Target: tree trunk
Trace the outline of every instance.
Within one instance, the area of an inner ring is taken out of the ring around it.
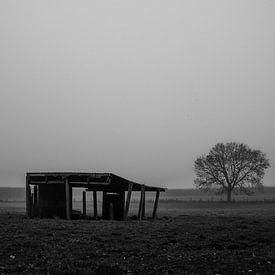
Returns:
[[[228,188],[227,191],[227,202],[231,202],[231,193],[232,189],[230,188]]]

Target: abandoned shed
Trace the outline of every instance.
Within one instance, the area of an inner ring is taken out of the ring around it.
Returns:
[[[26,213],[29,218],[36,217],[44,218],[57,217],[69,219],[73,219],[72,202],[72,188],[85,188],[82,201],[83,205],[82,211],[82,215],[86,217],[86,192],[93,191],[93,215],[96,220],[98,217],[98,211],[97,196],[98,192],[102,192],[102,219],[126,220],[128,217],[132,191],[140,191],[140,197],[138,215],[139,220],[145,217],[145,191],[156,192],[153,210],[151,218],[155,218],[157,209],[160,192],[164,192],[165,188],[154,187],[141,184],[130,181],[116,175],[109,173],[57,173],[46,172],[48,173],[27,173],[26,178]],[[125,201],[125,194],[127,191],[127,196]]]

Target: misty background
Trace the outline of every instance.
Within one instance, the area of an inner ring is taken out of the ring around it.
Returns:
[[[59,171],[110,172],[141,183],[174,188],[193,187],[194,174],[193,167],[195,159],[219,142],[235,141],[245,143],[254,149],[259,149],[266,153],[271,165],[264,179],[264,185],[274,186],[275,136],[275,98],[274,87],[275,1],[240,1],[160,1],[70,1],[19,1],[7,0],[0,3],[0,186],[24,186],[25,173],[29,171]]]

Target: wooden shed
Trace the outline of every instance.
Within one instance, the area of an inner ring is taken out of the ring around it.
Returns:
[[[54,172],[38,173],[26,173],[26,213],[29,218],[35,217],[48,218],[57,216],[61,218],[72,219],[72,188],[85,188],[83,192],[83,206],[82,215],[86,217],[86,192],[89,191],[93,192],[93,218],[98,219],[98,211],[97,196],[98,192],[102,192],[102,219],[126,220],[128,217],[132,191],[136,191],[140,192],[140,198],[138,214],[138,220],[142,219],[145,215],[145,192],[155,192],[156,194],[151,218],[155,218],[157,209],[160,192],[165,192],[164,188],[148,186],[131,181],[110,173],[79,173],[73,172],[69,173],[63,172],[58,173]]]

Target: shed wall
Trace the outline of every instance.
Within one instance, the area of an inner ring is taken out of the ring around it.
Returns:
[[[50,218],[56,216],[60,217],[61,218],[66,218],[66,198],[65,185],[61,184],[46,184],[44,185],[40,185],[39,188],[39,216],[43,218]]]

